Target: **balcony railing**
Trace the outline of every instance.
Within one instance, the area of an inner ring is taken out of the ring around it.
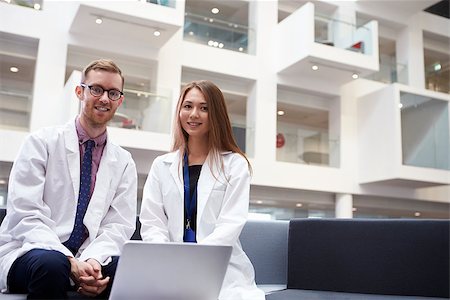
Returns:
[[[175,0],[137,0],[137,1],[150,3],[155,4],[156,4],[169,7],[175,8],[176,2]]]
[[[401,83],[406,85],[408,84],[407,67],[406,65],[395,62],[395,58],[390,57],[380,56],[379,71],[375,73],[365,76],[366,79],[377,81],[389,84],[394,83]]]
[[[334,162],[334,157],[338,157],[339,145],[339,140],[333,140],[328,138],[328,134],[319,131],[311,133],[307,136],[301,136],[297,134],[287,133],[278,133],[277,138],[277,160],[287,162],[300,163],[314,165],[319,165],[337,167],[337,162]]]
[[[401,123],[402,153],[404,165],[422,167],[445,170],[450,170],[450,154],[449,102],[446,101],[409,93],[401,92],[400,97]]]
[[[159,89],[157,92],[150,92],[124,88],[124,93],[125,99],[123,103],[119,108],[108,126],[130,129],[149,131],[161,133],[169,133],[172,117],[172,112],[171,108],[172,104],[171,99],[171,92]]]
[[[0,128],[3,128],[19,130],[28,130],[29,128],[32,97],[31,95],[23,92],[14,92],[1,90],[0,93]]]
[[[250,27],[214,18],[212,18],[187,12],[185,14],[184,37],[185,40],[218,48],[251,54],[253,54],[249,46],[249,36],[252,36]]]
[[[314,26],[315,30],[315,42],[327,45],[352,51],[368,55],[372,54],[371,37],[372,33],[369,27],[363,26],[358,27],[354,24],[326,16],[320,15],[315,15],[315,22]]]

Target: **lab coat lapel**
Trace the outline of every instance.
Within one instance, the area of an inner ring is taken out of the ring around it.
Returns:
[[[97,232],[101,222],[104,208],[108,200],[108,194],[113,176],[118,173],[114,171],[117,164],[118,159],[110,142],[107,142],[105,146],[96,176],[96,180],[94,190],[90,200],[84,221],[84,223],[89,230],[89,236],[93,237],[97,236]]]
[[[78,139],[75,126],[75,121],[73,120],[67,124],[64,132],[65,145],[66,151],[66,155],[70,173],[74,195],[74,201],[78,201],[79,188],[80,184],[80,155]]]
[[[197,195],[197,220],[200,220],[204,211],[206,204],[214,186],[216,180],[213,173],[217,178],[219,174],[217,168],[213,168],[209,162],[209,155],[203,164],[198,182]]]
[[[173,155],[169,155],[165,161],[166,162],[171,164],[169,168],[170,172],[171,175],[177,187],[180,194],[180,199],[184,199],[183,174],[182,176],[182,164],[180,164],[180,153],[181,152],[177,151],[173,153],[171,154]]]

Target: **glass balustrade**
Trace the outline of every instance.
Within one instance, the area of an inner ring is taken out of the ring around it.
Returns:
[[[315,42],[318,43],[344,49],[368,55],[372,54],[372,30],[367,26],[357,26],[354,24],[322,15],[315,15],[315,22],[314,27],[315,31]]]
[[[31,8],[38,10],[42,10],[43,6],[43,1],[41,0],[0,0],[2,2],[20,6]]]
[[[375,73],[365,76],[366,79],[382,82],[387,84],[394,83],[401,83],[406,85],[408,84],[407,73],[407,65],[403,64],[396,63],[395,58],[391,57],[380,56],[379,71]]]
[[[450,147],[449,116],[449,103],[446,101],[409,93],[400,92],[401,130],[403,164],[405,165],[446,170],[450,170]]]
[[[172,110],[171,93],[167,90],[158,89],[158,92],[151,92],[127,88],[125,86],[124,91],[125,100],[118,109],[114,117],[110,122],[109,126],[138,130],[149,131],[161,133],[169,133],[172,117],[173,119]]]
[[[425,67],[426,85],[427,89],[439,92],[446,93],[450,93],[450,63],[441,63],[437,62]]]
[[[19,130],[28,130],[29,126],[30,119],[31,105],[32,99],[31,95],[23,92],[17,92],[2,90],[0,90],[0,128]]]
[[[187,12],[185,13],[184,36],[184,40],[206,45],[217,48],[252,54],[254,53],[249,46],[249,36],[253,36],[251,28],[242,25],[214,18],[212,18]]]
[[[176,2],[175,0],[137,0],[137,1],[149,3],[156,4],[169,7],[175,8]]]
[[[286,130],[280,129],[276,139],[277,155],[277,160],[287,162],[315,165],[334,166],[331,157],[335,155],[339,149],[339,141],[330,139],[329,140],[328,133],[311,130],[304,130],[299,128],[296,133],[291,130]]]

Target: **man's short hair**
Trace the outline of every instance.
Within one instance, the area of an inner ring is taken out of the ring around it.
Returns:
[[[99,59],[93,61],[87,65],[84,69],[82,73],[82,82],[84,82],[90,70],[102,70],[108,72],[115,73],[120,75],[122,79],[122,87],[123,89],[124,82],[124,78],[120,69],[112,60],[108,59]]]

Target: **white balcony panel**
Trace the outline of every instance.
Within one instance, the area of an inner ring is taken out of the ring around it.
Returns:
[[[122,44],[136,43],[136,45],[148,45],[154,48],[158,49],[165,45],[168,40],[174,35],[176,31],[182,27],[184,18],[183,13],[178,9],[137,1],[130,1],[126,2],[120,1],[102,1],[95,2],[87,1],[83,1],[78,7],[76,14],[70,28],[71,33],[86,35],[102,38],[107,37],[112,40],[118,46]],[[102,20],[101,24],[95,23],[98,18]],[[160,32],[159,36],[153,35],[156,30]]]
[[[393,84],[358,99],[358,142],[360,151],[359,156],[359,183],[363,184],[376,182],[400,186],[421,188],[429,186],[446,185],[450,184],[450,173],[449,166],[450,154],[448,154],[449,140],[448,131],[449,115],[448,104],[450,100],[450,96],[444,94],[397,84]],[[402,94],[438,102],[438,106],[432,104],[421,111],[422,115],[418,116],[416,112],[408,115],[401,111],[405,108],[401,98]]]
[[[276,29],[277,35],[276,69],[279,75],[296,76],[300,75],[311,76],[311,69],[313,65],[318,66],[318,70],[313,76],[322,81],[336,81],[343,84],[352,80],[352,75],[357,74],[360,78],[379,70],[378,55],[378,25],[376,21],[371,21],[363,27],[358,28],[350,24],[341,24],[328,33],[330,43],[323,39],[320,43],[315,41],[315,21],[314,4],[306,3],[283,21],[279,23]],[[351,35],[344,38],[335,32],[339,30]],[[327,21],[337,23],[341,21],[330,19]],[[361,33],[366,30],[366,34]],[[328,27],[333,26],[329,23]]]

